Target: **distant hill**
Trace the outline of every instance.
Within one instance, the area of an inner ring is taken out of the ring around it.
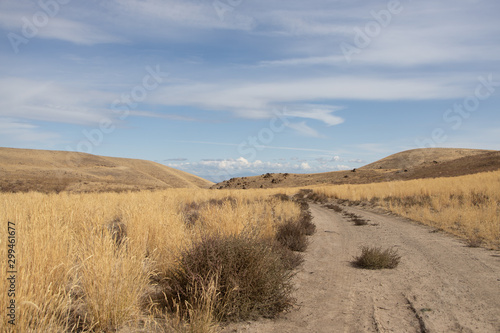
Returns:
[[[173,188],[207,188],[214,184],[197,176],[150,161],[134,159],[107,157],[75,152],[4,148],[0,148],[0,192],[36,191],[45,192],[57,192],[62,191],[77,192],[142,190],[146,189],[151,190]]]
[[[405,151],[395,154],[360,168],[348,171],[340,171],[312,174],[268,174],[259,176],[234,178],[214,185],[212,188],[220,189],[237,188],[262,188],[295,187],[324,184],[361,184],[390,181],[440,177],[450,177],[496,170],[500,170],[500,151],[465,149],[430,148]]]
[[[361,169],[404,169],[422,167],[428,165],[456,160],[465,157],[475,156],[487,153],[492,151],[487,150],[469,149],[441,148],[424,148],[422,149],[414,149],[394,154],[380,160],[360,168]]]

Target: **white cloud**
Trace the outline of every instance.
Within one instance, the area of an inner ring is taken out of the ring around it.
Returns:
[[[326,163],[321,163],[317,161],[296,161],[292,162],[278,161],[264,161],[260,160],[250,161],[242,157],[236,159],[222,159],[204,160],[196,162],[167,163],[168,166],[186,171],[195,174],[207,177],[218,182],[227,179],[244,175],[252,175],[268,173],[313,173],[353,169],[346,165],[334,165]]]
[[[303,170],[310,170],[311,168],[312,167],[308,164],[310,163],[304,162],[302,164],[301,162],[300,168]]]

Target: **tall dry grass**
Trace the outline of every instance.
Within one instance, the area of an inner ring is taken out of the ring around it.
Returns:
[[[327,195],[328,197],[345,199],[353,201],[371,201],[397,214],[436,228],[446,231],[467,240],[471,246],[482,245],[494,249],[500,249],[500,171],[496,171],[458,177],[426,179],[358,185],[348,185],[315,187],[315,192]]]
[[[0,283],[0,327],[6,332],[67,332],[73,330],[104,332],[125,331],[130,332],[179,331],[208,332],[217,326],[210,313],[213,290],[207,290],[203,299],[204,309],[194,309],[190,315],[191,323],[187,326],[173,314],[155,313],[144,308],[145,299],[151,290],[151,279],[155,274],[176,268],[180,254],[203,236],[212,234],[225,235],[237,235],[246,230],[257,232],[262,239],[273,238],[278,225],[288,219],[300,216],[300,208],[296,203],[283,201],[269,197],[275,192],[258,190],[238,191],[175,190],[153,192],[81,194],[50,194],[30,193],[0,194],[0,271],[7,272],[7,221],[15,222],[17,235],[16,258],[17,262],[16,301],[17,306],[15,327],[8,324],[4,305],[8,304],[8,285],[4,278]],[[186,223],[186,206],[198,206],[197,218]],[[116,230],[113,225],[117,220],[124,225],[124,242],[117,242]]]

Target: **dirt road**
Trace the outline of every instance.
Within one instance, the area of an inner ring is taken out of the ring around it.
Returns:
[[[311,239],[311,243],[305,255],[305,263],[295,278],[297,305],[295,309],[277,319],[231,325],[223,332],[287,332],[294,333],[309,332],[500,332],[500,252],[468,247],[455,238],[401,218],[347,206],[345,210],[362,216],[370,221],[367,226],[356,226],[341,214],[313,204],[311,209],[318,231]],[[402,257],[401,263],[396,269],[375,271],[354,268],[350,263],[364,245],[396,248]]]

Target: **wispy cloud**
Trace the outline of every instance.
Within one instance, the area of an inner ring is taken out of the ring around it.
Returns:
[[[290,110],[285,113],[290,116],[321,121],[330,126],[342,123],[343,119],[331,114],[340,108],[335,106],[313,105],[313,101],[359,100],[422,100],[456,98],[463,96],[468,92],[470,82],[466,82],[455,75],[441,75],[437,74],[430,77],[418,77],[406,78],[365,76],[338,76],[322,78],[304,78],[285,81],[242,83],[213,84],[196,83],[170,86],[159,89],[152,97],[154,103],[172,106],[186,105],[209,110],[229,111],[241,118],[260,119],[271,118],[275,116],[274,110],[278,107],[285,107]]]
[[[56,133],[51,132],[40,129],[39,126],[29,123],[9,118],[0,118],[0,137],[2,138],[2,142],[15,142],[17,141],[25,143],[31,143],[40,141],[45,142],[49,142],[54,141],[60,139],[60,135]]]
[[[51,81],[41,81],[11,77],[0,79],[0,115],[5,116],[37,120],[56,122],[62,122],[76,124],[93,124],[97,123],[107,114],[106,107],[113,101],[114,95],[105,92],[88,90],[81,91],[67,87],[60,83]]]
[[[142,117],[153,118],[168,119],[172,120],[185,121],[198,121],[196,118],[171,114],[167,114],[154,112],[146,111],[131,110],[129,113],[130,116]]]
[[[289,147],[272,146],[266,145],[258,145],[255,147],[260,148],[267,149],[290,150],[299,151],[316,152],[331,153],[335,153],[332,151],[328,150],[311,148]],[[238,147],[239,145],[240,144],[228,143],[209,142],[203,141],[199,141],[181,140],[177,140],[174,142],[185,143],[201,144],[208,145],[231,146]]]
[[[294,130],[300,134],[304,136],[314,137],[318,138],[323,137],[318,131],[314,129],[309,126],[303,121],[304,122],[295,123],[291,123],[291,122],[287,124],[288,127]]]
[[[363,37],[373,42],[365,49],[360,49],[353,57],[357,66],[413,67],[418,66],[448,64],[452,63],[459,64],[481,61],[496,61],[500,47],[495,40],[500,32],[500,26],[491,20],[492,13],[498,10],[498,6],[491,1],[483,1],[479,4],[475,1],[451,2],[447,1],[433,2],[429,1],[409,2],[401,2],[402,12],[395,17],[391,17],[390,23],[375,38]],[[330,12],[326,10],[321,13],[308,12],[310,21],[317,23],[321,22],[323,15],[328,15],[330,19],[341,23],[332,32],[330,42],[323,47],[317,46],[315,52],[303,54],[299,49],[291,49],[287,57],[270,59],[259,62],[260,66],[268,67],[325,66],[340,68],[347,65],[339,45],[343,42],[356,47],[355,38],[360,35],[354,30],[364,31],[366,24],[374,19],[371,13],[384,9],[383,4],[367,3],[362,4],[356,3],[354,7],[350,7],[345,11]],[[313,46],[324,42],[325,38],[310,41]],[[315,35],[319,37],[323,34],[319,29]],[[491,13],[485,16],[485,10]],[[285,21],[294,21],[288,17]]]
[[[89,45],[112,43],[123,43],[127,41],[124,38],[105,31],[91,24],[80,22],[76,19],[69,19],[61,16],[60,11],[65,9],[59,4],[49,5],[50,12],[39,6],[34,3],[28,2],[23,4],[15,3],[10,0],[6,0],[0,13],[0,25],[9,30],[21,38],[40,38],[60,40],[76,44]]]
[[[52,18],[50,24],[45,28],[40,30],[39,37],[44,38],[61,40],[77,44],[90,45],[112,43],[125,43],[128,41],[122,37],[105,32],[93,26],[70,20],[58,18]]]

